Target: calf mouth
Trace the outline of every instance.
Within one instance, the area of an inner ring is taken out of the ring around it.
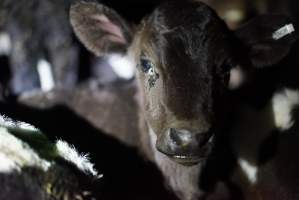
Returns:
[[[196,149],[195,150],[184,153],[171,153],[168,151],[161,148],[158,147],[160,146],[156,146],[157,150],[162,153],[169,157],[171,160],[179,164],[186,166],[192,166],[206,161],[209,156],[209,155],[212,150],[212,149],[214,142],[214,136],[211,136],[207,142]]]
[[[202,162],[205,161],[207,157],[193,156],[189,156],[175,155],[171,155],[173,156],[168,156],[171,160],[182,165],[187,166],[192,166]]]

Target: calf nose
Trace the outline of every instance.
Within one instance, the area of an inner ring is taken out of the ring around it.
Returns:
[[[173,158],[180,163],[197,163],[200,159],[205,158],[210,151],[211,150],[211,146],[209,141],[211,137],[211,133],[198,133],[194,132],[184,129],[179,129],[171,128],[166,131],[166,133],[161,135],[157,140],[156,146],[159,151]]]
[[[198,144],[196,140],[195,134],[194,134],[187,130],[180,130],[172,128],[170,128],[167,133],[168,135],[170,144],[173,150],[177,149],[178,148],[193,148],[197,146]]]
[[[175,128],[170,128],[169,131],[169,141],[176,147],[174,148],[189,149],[197,149],[203,146],[209,141],[211,134],[207,133],[193,133],[187,130],[181,129],[183,130],[173,129]]]

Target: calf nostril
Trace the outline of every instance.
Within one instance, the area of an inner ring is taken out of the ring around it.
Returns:
[[[170,140],[175,143],[175,145],[183,147],[188,146],[192,141],[192,133],[188,132],[190,131],[184,130],[178,130],[171,128],[170,127],[169,134]]]
[[[197,137],[197,141],[199,141],[199,146],[201,147],[205,145],[211,141],[212,141],[213,137],[212,139],[212,134],[210,133],[206,133],[202,134],[198,134]]]

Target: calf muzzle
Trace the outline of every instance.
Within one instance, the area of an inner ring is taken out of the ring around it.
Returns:
[[[211,150],[213,140],[212,133],[209,132],[205,133],[198,133],[190,131],[185,129],[181,129],[169,128],[165,133],[158,137],[156,144],[156,148],[162,153],[166,155],[176,162],[185,165],[193,165],[198,163],[206,159],[209,154]]]

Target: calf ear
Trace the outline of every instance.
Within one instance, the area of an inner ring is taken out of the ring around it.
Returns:
[[[237,30],[235,32],[237,36],[245,46],[248,51],[250,62],[256,67],[262,67],[272,65],[280,61],[286,56],[290,49],[292,45],[297,39],[297,34],[295,34],[293,25],[288,17],[280,15],[262,15],[250,21],[246,24]]]
[[[74,31],[77,36],[86,48],[98,56],[101,56],[110,53],[125,53],[132,39],[132,31],[127,22],[119,15],[113,10],[105,6],[94,1],[80,1],[75,3],[71,6],[70,13],[70,21]]]

